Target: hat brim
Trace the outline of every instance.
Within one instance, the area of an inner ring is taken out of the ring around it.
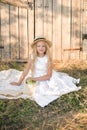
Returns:
[[[32,49],[33,47],[37,42],[42,41],[47,43],[50,48],[52,45],[51,41],[48,40],[44,38],[45,39],[40,39],[34,40],[32,44],[31,45]]]

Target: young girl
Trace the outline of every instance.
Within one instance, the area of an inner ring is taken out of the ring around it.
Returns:
[[[11,69],[6,71],[5,69],[6,76],[4,76],[4,71],[1,71],[0,74],[0,98],[6,98],[13,99],[22,97],[23,98],[29,98],[35,101],[36,101],[36,103],[42,107],[46,106],[47,105],[51,102],[60,97],[60,96],[73,91],[77,91],[82,88],[81,87],[77,87],[76,84],[79,83],[79,79],[76,79],[72,77],[65,73],[57,72],[52,69],[52,60],[50,54],[50,48],[52,45],[52,43],[50,41],[43,37],[39,37],[39,38],[34,39],[33,43],[31,44],[33,51],[30,57],[26,67],[23,72],[21,72],[17,70]]]

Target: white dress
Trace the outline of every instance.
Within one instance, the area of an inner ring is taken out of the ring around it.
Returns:
[[[51,76],[50,80],[42,81],[37,81],[35,88],[35,90],[32,96],[25,92],[28,91],[28,87],[26,85],[26,77],[22,84],[19,86],[14,86],[10,84],[10,82],[18,80],[22,72],[14,69],[7,69],[9,70],[4,70],[0,72],[0,99],[10,99],[25,98],[23,99],[30,98],[32,100],[33,100],[39,105],[42,107],[44,107],[48,105],[50,103],[58,98],[63,95],[74,91],[77,91],[82,88],[81,87],[77,87],[76,84],[77,83],[79,83],[79,79],[76,79],[72,77],[65,73],[57,72],[53,70],[52,73],[52,78]],[[45,56],[41,58],[39,57],[37,58],[35,66],[35,70],[34,77],[37,77],[45,75],[47,71],[47,66],[48,60],[46,54]],[[27,74],[30,75],[30,74],[31,73]]]

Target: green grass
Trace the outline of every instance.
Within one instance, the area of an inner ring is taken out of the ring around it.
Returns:
[[[36,104],[37,103],[33,101],[28,99],[24,100],[25,99],[9,100],[0,100],[0,130],[62,130],[67,124],[67,120],[70,122],[71,119],[74,119],[74,115],[77,113],[87,113],[87,65],[86,63],[84,67],[82,63],[78,68],[78,65],[72,65],[68,67],[66,66],[60,67],[58,71],[66,72],[70,74],[70,75],[81,79],[80,84],[82,87],[81,91],[69,93],[62,96],[58,99],[51,103],[47,106],[44,108],[42,108]],[[14,63],[10,63],[4,64],[3,62],[0,66],[0,70],[2,70],[12,68],[23,70],[25,64]],[[83,124],[79,123],[80,119],[80,117],[76,123],[76,119],[74,123],[75,123],[73,127],[75,127],[76,128],[72,128],[71,130],[86,130],[87,128],[85,124]],[[67,126],[67,130],[70,130],[70,125],[68,128]],[[81,125],[82,127],[79,126]],[[75,126],[76,124],[76,127]]]

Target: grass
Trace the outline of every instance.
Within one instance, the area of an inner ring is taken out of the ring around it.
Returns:
[[[81,79],[80,84],[82,87],[81,91],[69,93],[62,96],[61,97],[44,108],[42,108],[39,106],[33,101],[28,99],[24,100],[25,99],[9,100],[0,100],[0,130],[87,130],[87,62],[85,61],[81,62],[73,63],[70,62],[66,63],[59,63],[54,65],[54,69],[58,70],[59,71],[66,72],[72,76]],[[14,63],[1,63],[0,66],[0,70],[2,70],[12,68],[23,70],[25,64],[21,63],[16,63],[12,62]]]

